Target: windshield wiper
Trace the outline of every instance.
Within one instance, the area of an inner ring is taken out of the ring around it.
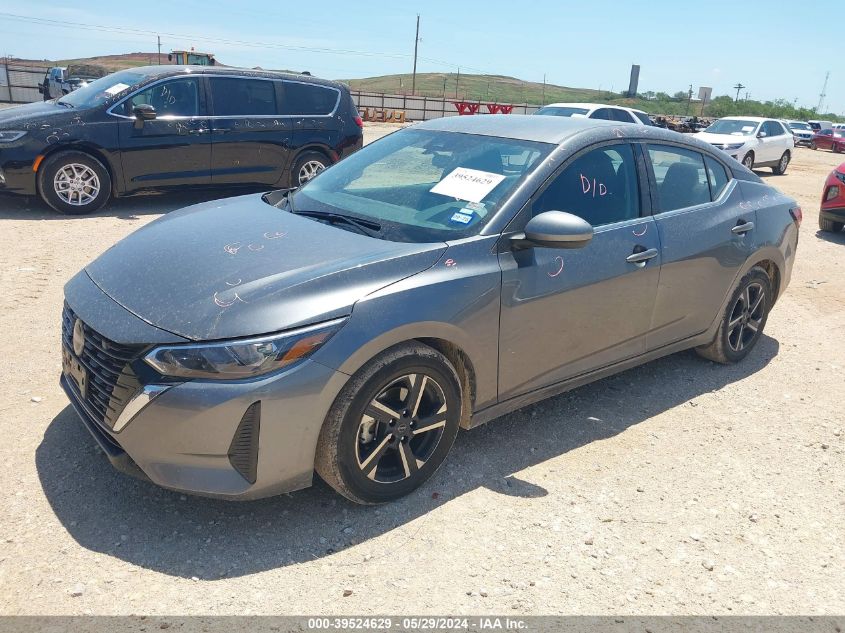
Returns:
[[[363,234],[372,237],[377,237],[382,228],[380,224],[367,220],[363,220],[355,217],[337,213],[318,211],[294,211],[291,205],[291,212],[295,214],[310,217],[325,219],[331,223],[340,222],[356,228]]]
[[[57,100],[56,103],[63,106],[70,108],[74,108],[75,107],[73,104],[66,102],[60,101],[62,100]]]

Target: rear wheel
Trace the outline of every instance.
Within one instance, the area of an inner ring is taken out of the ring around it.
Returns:
[[[747,356],[757,343],[765,326],[772,301],[772,291],[770,278],[764,270],[755,266],[743,277],[731,298],[713,342],[695,349],[700,355],[713,361],[725,364],[737,363]]]
[[[294,187],[301,186],[312,179],[331,164],[323,153],[311,151],[305,153],[296,160],[293,167],[291,176],[291,182]]]
[[[823,219],[820,215],[819,220],[819,227],[821,231],[828,232],[838,232],[842,230],[845,223],[840,222],[836,222],[828,219]]]
[[[461,409],[461,388],[455,369],[441,353],[421,343],[407,343],[391,349],[370,362],[350,380],[339,395],[327,417],[319,437],[315,463],[316,472],[339,493],[357,503],[370,504],[388,502],[410,493],[428,479],[443,462],[457,434]]]
[[[815,141],[811,141],[809,145],[809,148],[813,150],[815,150],[817,149],[817,145]]]
[[[772,168],[774,175],[783,175],[786,171],[790,161],[790,151],[785,151],[776,166]]]
[[[63,214],[80,215],[91,213],[101,208],[109,200],[111,193],[111,179],[108,171],[101,162],[89,154],[77,151],[61,151],[47,158],[40,167],[38,173],[38,188],[40,196],[50,207]]]
[[[749,169],[753,169],[754,163],[754,152],[748,152],[742,160],[742,164]]]

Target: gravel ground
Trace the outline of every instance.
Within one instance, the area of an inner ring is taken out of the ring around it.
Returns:
[[[117,474],[101,454],[60,391],[59,319],[64,281],[117,240],[167,211],[221,194],[204,192],[122,199],[95,217],[67,218],[51,214],[35,201],[0,199],[0,433],[8,439],[2,452],[0,534],[0,592],[3,614],[323,614],[327,613],[528,614],[813,614],[845,612],[845,469],[842,406],[845,236],[816,233],[818,200],[824,177],[841,159],[829,153],[799,150],[787,176],[760,175],[800,201],[805,217],[792,284],[775,308],[757,350],[740,366],[720,367],[689,353],[677,354],[533,406],[460,436],[446,465],[418,493],[386,507],[364,508],[347,503],[318,481],[312,489],[259,502],[231,503],[182,496]],[[387,129],[368,127],[368,138]]]

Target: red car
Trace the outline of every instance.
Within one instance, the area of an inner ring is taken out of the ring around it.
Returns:
[[[829,129],[819,130],[815,133],[810,143],[810,148],[815,149],[819,148],[824,149],[831,149],[834,153],[845,152],[845,132]]]
[[[822,231],[839,232],[845,225],[845,163],[843,163],[828,176],[824,186],[819,217],[819,226]]]

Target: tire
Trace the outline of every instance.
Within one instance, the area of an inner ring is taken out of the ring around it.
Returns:
[[[813,150],[817,150],[817,146],[815,142],[816,141],[811,141],[808,147]]]
[[[324,154],[314,151],[307,151],[297,158],[291,171],[291,186],[296,187],[303,185],[309,180],[328,167],[331,163]]]
[[[832,146],[832,149],[833,153],[841,153],[841,150],[842,152],[841,146],[836,143],[835,142]]]
[[[392,347],[374,359],[353,376],[335,400],[320,432],[315,459],[315,469],[322,479],[343,496],[359,504],[376,504],[392,501],[410,493],[426,481],[443,462],[453,443],[458,430],[462,401],[460,382],[454,368],[447,358],[432,348],[415,341]],[[422,395],[415,399],[414,385]]]
[[[749,152],[743,157],[742,164],[750,170],[753,169],[754,163],[754,152]]]
[[[820,215],[819,220],[819,227],[821,231],[827,232],[831,232],[835,233],[841,231],[845,225],[845,223],[832,221],[833,220],[823,219]]]
[[[97,211],[107,203],[111,195],[112,182],[108,171],[101,162],[89,154],[74,150],[57,152],[47,158],[39,168],[37,178],[39,195],[52,208],[62,214],[75,215],[83,215]]]
[[[772,302],[772,291],[770,278],[762,268],[753,267],[741,280],[731,297],[714,339],[710,344],[696,348],[698,354],[712,361],[724,364],[732,364],[737,363],[746,357],[757,343],[764,329]],[[746,309],[750,304],[751,310]]]
[[[789,151],[785,151],[779,160],[777,165],[771,169],[775,175],[783,175],[786,171],[790,161],[791,157]]]

